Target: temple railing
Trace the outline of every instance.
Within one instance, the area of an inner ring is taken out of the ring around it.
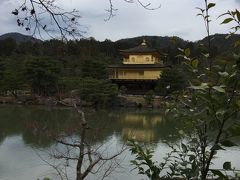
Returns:
[[[121,76],[119,75],[118,77],[111,75],[110,74],[109,79],[113,79],[118,80],[116,79],[123,80],[136,80],[134,79],[139,80],[154,80],[159,79],[159,76],[143,76],[139,75],[129,76],[125,76],[121,75]]]

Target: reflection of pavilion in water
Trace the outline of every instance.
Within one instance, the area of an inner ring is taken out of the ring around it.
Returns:
[[[157,126],[164,122],[164,119],[159,114],[150,116],[148,115],[149,116],[142,114],[125,114],[124,118],[122,119],[122,123],[126,124],[129,126],[122,129],[122,136],[127,139],[133,139],[133,138],[138,141],[146,142],[150,142],[157,141],[158,139],[158,132],[157,134],[158,129]]]

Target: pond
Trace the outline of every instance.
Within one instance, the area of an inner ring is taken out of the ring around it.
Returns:
[[[57,108],[34,106],[0,106],[0,180],[33,180],[42,179],[45,177],[51,177],[55,180],[54,171],[46,162],[52,162],[47,153],[56,147],[56,143],[45,135],[36,133],[33,125],[37,123],[45,124],[46,128],[58,132],[63,132],[66,127],[71,127],[79,117],[76,111],[70,108]],[[139,141],[144,142],[147,144],[151,143],[151,147],[155,150],[155,154],[154,159],[161,161],[165,154],[170,151],[169,147],[163,142],[165,140],[171,143],[179,142],[178,129],[182,129],[182,124],[174,119],[168,120],[164,118],[163,113],[159,110],[146,110],[124,109],[116,110],[100,110],[94,111],[86,110],[86,117],[92,127],[98,127],[102,129],[94,143],[95,144],[105,144],[106,149],[111,152],[115,152],[125,143],[124,139],[130,138],[134,138]],[[132,170],[133,166],[130,166],[130,162],[133,158],[128,150],[123,152],[118,158],[121,166],[106,179],[124,179],[133,180],[146,179],[146,176],[138,175],[136,171]],[[226,151],[222,151],[218,154],[219,158],[215,159],[215,167],[221,168],[224,161],[231,161],[233,166],[240,169],[240,147],[235,147]],[[87,179],[98,179],[96,175],[92,175]],[[74,180],[74,173],[69,177]]]

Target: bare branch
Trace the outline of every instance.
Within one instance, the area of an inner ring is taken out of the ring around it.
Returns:
[[[79,11],[74,9],[70,11],[65,11],[59,8],[56,4],[56,0],[22,0],[23,2],[19,7],[11,13],[16,16],[17,25],[21,27],[25,28],[26,31],[30,31],[33,36],[38,35],[42,38],[42,33],[45,32],[51,39],[59,35],[63,39],[67,39],[68,36],[74,38],[78,37],[82,37],[85,32],[79,29],[80,25],[79,20],[81,17]]]
[[[108,151],[109,147],[103,144],[97,145],[93,145],[94,140],[95,142],[96,137],[91,135],[94,134],[94,131],[99,131],[99,129],[89,128],[88,126],[88,122],[85,117],[85,114],[81,108],[76,105],[74,102],[72,105],[80,116],[79,121],[75,125],[75,127],[71,128],[72,133],[69,132],[65,133],[61,133],[60,135],[44,131],[44,133],[49,133],[49,136],[54,139],[57,144],[55,148],[49,154],[50,158],[55,160],[60,163],[54,164],[50,163],[45,160],[50,166],[54,168],[59,176],[68,178],[68,172],[72,167],[73,171],[76,167],[76,174],[77,180],[83,180],[91,174],[99,175],[97,177],[103,179],[111,174],[119,165],[120,161],[115,160],[122,152],[126,150],[124,144],[121,149],[117,152],[110,155],[109,156]],[[77,164],[75,168],[70,166],[71,162],[76,162]],[[78,135],[74,137],[72,134]]]
[[[136,3],[140,5],[142,7],[147,10],[156,10],[160,8],[161,8],[161,7],[160,3],[158,6],[155,7],[151,5],[153,4],[151,2],[143,3],[143,1],[141,0],[123,0],[124,2],[129,3]],[[108,0],[109,2],[109,8],[106,10],[108,14],[108,17],[103,20],[107,21],[111,19],[111,18],[115,16],[115,14],[118,9],[114,7],[113,0]]]
[[[86,32],[79,22],[81,17],[79,11],[75,9],[68,11],[61,9],[57,4],[57,0],[21,0],[22,4],[14,10],[12,12],[13,15],[16,16],[16,21],[18,26],[24,28],[28,31],[34,36],[38,35],[40,38],[44,39],[42,35],[44,33],[51,38],[59,37],[63,40],[67,40],[68,37],[75,38],[79,37],[83,37]],[[137,3],[142,7],[147,10],[153,10],[160,9],[161,5],[154,7],[150,1],[146,3],[141,0],[123,0],[124,2],[129,3]],[[113,0],[108,0],[109,6],[107,10],[108,17],[103,20],[107,21],[116,15],[115,14],[118,9],[114,7]]]

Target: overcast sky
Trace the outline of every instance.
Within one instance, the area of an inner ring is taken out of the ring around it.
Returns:
[[[84,35],[90,38],[90,36],[100,40],[110,39],[114,41],[120,39],[145,35],[168,36],[178,36],[184,39],[193,41],[201,39],[206,35],[203,23],[201,18],[196,16],[198,12],[194,7],[203,7],[203,0],[142,0],[142,2],[152,2],[152,7],[157,7],[160,3],[162,8],[152,11],[143,9],[140,5],[135,3],[131,4],[124,2],[124,0],[113,0],[115,6],[118,10],[115,17],[108,21],[103,21],[107,16],[107,12],[104,10],[108,8],[108,0],[58,0],[59,5],[64,9],[71,9],[75,8],[79,10],[82,17],[80,22],[87,30],[87,34]],[[9,32],[17,32],[26,33],[24,30],[16,26],[16,22],[13,15],[11,15],[11,11],[15,9],[16,3],[21,0],[0,0],[0,35]],[[218,33],[228,33],[230,26],[224,25],[220,25],[222,19],[216,19],[220,14],[233,9],[240,9],[240,0],[211,0],[217,4],[215,8],[211,12],[212,16],[211,31],[213,34]]]

